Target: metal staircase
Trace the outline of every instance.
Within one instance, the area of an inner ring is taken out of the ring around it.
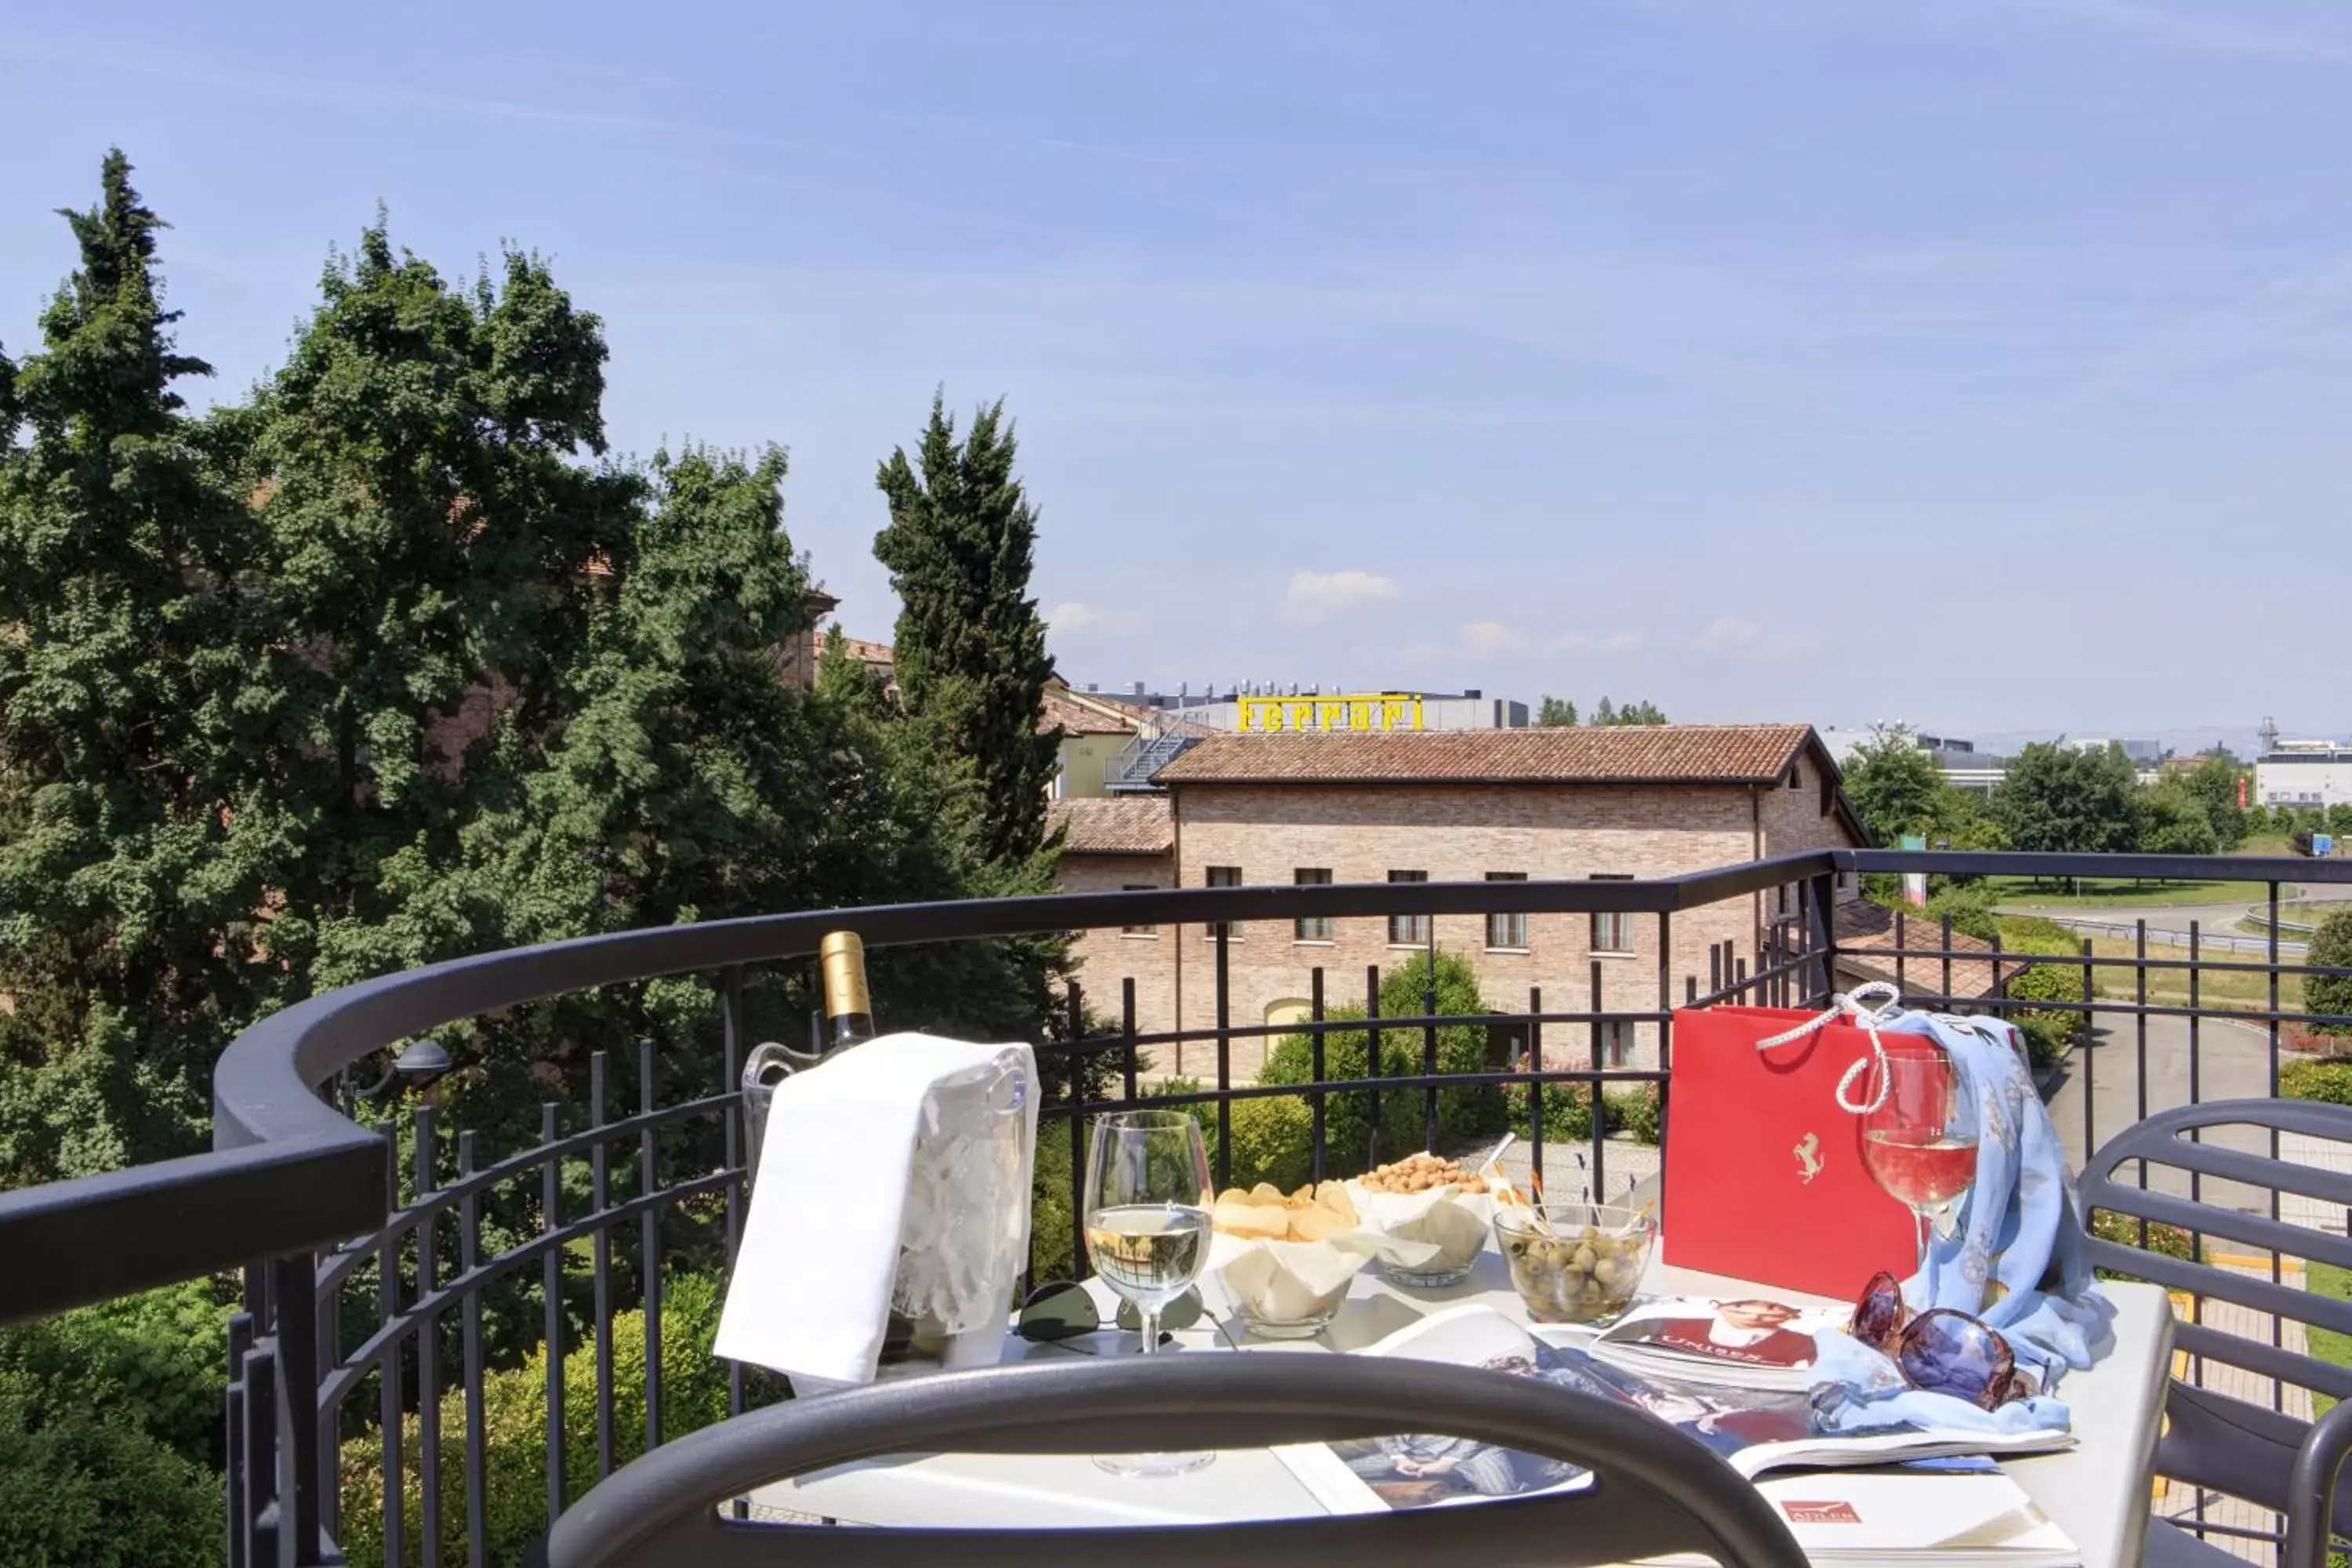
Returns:
[[[1151,776],[1201,740],[1199,733],[1151,731],[1139,734],[1106,766],[1106,791],[1115,794],[1155,793]]]

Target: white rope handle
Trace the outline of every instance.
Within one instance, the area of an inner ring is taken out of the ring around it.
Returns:
[[[1867,982],[1850,992],[1834,994],[1830,1006],[1816,1016],[1757,1043],[1759,1053],[1798,1040],[1842,1018],[1850,1018],[1868,1035],[1874,1054],[1853,1063],[1840,1079],[1836,1091],[1837,1104],[1853,1114],[1864,1115],[1881,1108],[1892,1088],[1887,1054],[1878,1033],[1881,1026],[1892,1023],[1901,1014],[1899,988],[1890,982]],[[1852,1097],[1855,1083],[1876,1066],[1876,1090],[1866,1102],[1858,1102]]]

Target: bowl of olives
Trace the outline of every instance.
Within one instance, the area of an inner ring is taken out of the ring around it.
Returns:
[[[1606,1205],[1560,1204],[1498,1208],[1493,1222],[1498,1247],[1531,1320],[1540,1322],[1591,1323],[1615,1317],[1631,1303],[1647,1269],[1659,1231],[1648,1211]]]

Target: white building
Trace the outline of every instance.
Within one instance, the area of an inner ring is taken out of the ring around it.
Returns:
[[[2328,806],[2352,802],[2352,747],[2327,741],[2283,741],[2257,760],[2255,768],[2254,802],[2265,807],[2290,805],[2298,807]]]

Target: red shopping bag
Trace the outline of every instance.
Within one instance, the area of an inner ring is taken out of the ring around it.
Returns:
[[[1854,1299],[1879,1268],[1906,1279],[1916,1268],[1918,1243],[1912,1212],[1876,1185],[1862,1161],[1863,1119],[1840,1105],[1838,1086],[1852,1067],[1874,1055],[1869,1034],[1843,1018],[1759,1052],[1759,1043],[1815,1020],[1817,1012],[1713,1005],[1675,1012],[1669,1113],[1664,1157],[1663,1256],[1673,1265],[1841,1300]],[[1881,1032],[1889,1056],[1936,1050],[1923,1037]],[[1875,1077],[1858,1079],[1854,1098],[1865,1100]]]

